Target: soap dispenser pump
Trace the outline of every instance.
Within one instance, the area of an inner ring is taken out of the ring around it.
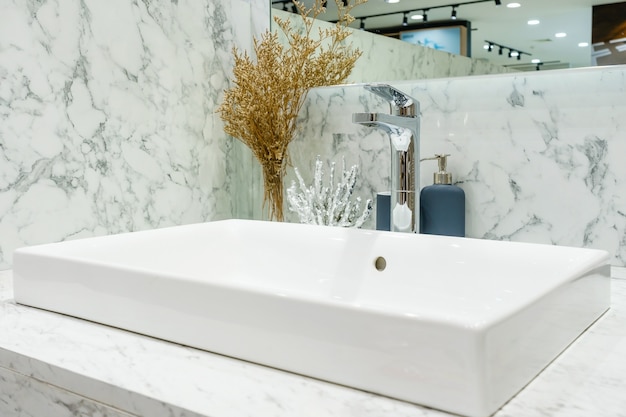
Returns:
[[[438,154],[431,158],[425,158],[421,160],[437,160],[439,170],[433,174],[433,185],[427,186],[422,189],[420,193],[420,233],[465,237],[465,193],[461,188],[452,184],[452,174],[446,171],[447,167],[447,158],[450,154]]]

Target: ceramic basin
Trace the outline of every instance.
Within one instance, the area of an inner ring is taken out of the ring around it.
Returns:
[[[493,413],[520,390],[609,307],[610,291],[608,255],[605,251],[554,246],[253,221],[228,220],[21,248],[14,255],[14,293],[19,303],[106,324],[155,337],[471,417],[484,417]]]

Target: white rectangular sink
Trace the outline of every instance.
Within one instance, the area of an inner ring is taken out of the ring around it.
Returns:
[[[58,312],[183,344],[471,417],[488,417],[519,391],[609,307],[610,293],[608,254],[604,251],[543,245],[239,220],[230,220],[27,247],[14,252],[14,294],[18,303]]]

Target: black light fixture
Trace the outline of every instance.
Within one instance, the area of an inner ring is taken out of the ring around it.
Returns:
[[[407,13],[404,13],[403,22],[402,21],[402,26],[408,26],[408,18]]]
[[[360,30],[364,30],[365,28],[365,18],[361,18],[360,20],[360,24],[359,28]]]
[[[526,52],[522,51],[516,48],[511,47],[506,45],[499,44],[499,43],[488,40],[484,40],[485,44],[484,49],[491,52],[495,46],[499,48],[498,53],[499,55],[503,55],[503,50],[508,50],[508,54],[507,54],[509,58],[515,57],[519,60],[521,60],[521,55],[525,54],[526,55],[530,56],[533,54]]]
[[[436,5],[423,9],[423,22],[428,22],[427,12],[433,9],[440,9],[452,7],[451,17],[452,21],[457,19],[457,9],[461,6],[472,5],[482,3],[490,2],[493,0],[473,0],[461,1],[457,0],[455,3]],[[412,13],[417,9],[413,9],[411,10],[398,10],[386,13],[375,14],[364,16],[355,16],[356,19],[366,18],[373,18],[394,15]],[[293,2],[293,0],[272,0],[272,4],[288,3]],[[345,8],[349,2],[348,0],[341,0]],[[501,5],[501,0],[495,0],[495,5],[497,6]],[[396,3],[400,0],[396,1],[386,0],[387,3]],[[323,0],[323,6],[326,6],[327,0]],[[337,20],[331,20],[330,23],[337,23]]]
[[[458,0],[454,3],[437,5],[435,6],[431,6],[422,10],[421,18],[423,23],[428,22],[428,17],[427,13],[431,10],[436,9],[441,9],[450,7],[452,8],[451,15],[451,20],[457,20],[458,7],[462,6],[471,5],[482,3],[490,2],[493,0],[474,0],[460,1]],[[408,13],[414,13],[416,9],[410,10],[398,10],[386,13],[375,14],[364,16],[355,16],[356,19],[373,18],[400,14],[404,14],[402,26],[406,26],[404,22]],[[272,0],[272,4],[288,3],[293,2],[293,0]],[[341,0],[345,8],[349,2],[348,0]],[[386,3],[397,3],[399,0],[394,1],[390,0],[385,0]],[[496,6],[501,5],[501,0],[495,0]],[[337,23],[337,20],[330,20],[329,23]],[[324,0],[322,5],[326,6],[327,0]]]

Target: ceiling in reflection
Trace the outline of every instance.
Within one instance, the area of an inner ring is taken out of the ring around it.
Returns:
[[[459,0],[460,7],[456,7],[457,19],[471,21],[471,49],[473,58],[484,59],[500,65],[509,66],[519,69],[537,69],[536,59],[540,61],[539,69],[582,67],[592,65],[591,22],[593,5],[616,3],[615,0],[513,0],[502,0],[497,7],[494,1],[463,5],[461,4],[472,0]],[[357,29],[361,24],[360,17],[396,12],[392,15],[366,18],[363,22],[367,31],[387,30],[394,27],[404,30],[419,28],[421,20],[412,20],[410,16],[423,14],[423,9],[434,8],[427,12],[428,22],[451,20],[452,7],[436,8],[437,6],[457,4],[452,0],[400,0],[396,3],[388,3],[384,0],[369,0],[366,4],[356,7],[352,14],[358,19],[351,25]],[[521,54],[520,58],[508,56],[509,49],[504,49],[501,56],[498,47],[494,47],[491,52],[485,49],[486,40],[529,54]],[[333,0],[329,0],[326,15],[319,16],[324,20],[332,20],[336,18],[336,8]],[[274,7],[283,8],[283,2],[289,10],[292,4],[288,2],[272,0]],[[404,12],[408,12],[407,26],[403,27]],[[309,7],[315,0],[304,0]],[[509,7],[512,3],[518,3],[520,7]]]

